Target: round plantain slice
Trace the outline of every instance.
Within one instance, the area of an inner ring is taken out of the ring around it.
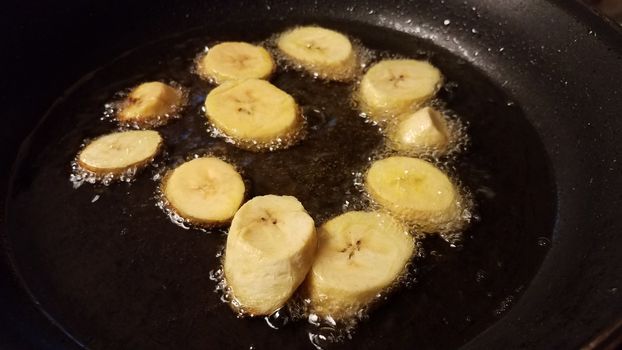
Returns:
[[[242,203],[245,192],[245,186],[241,176],[233,166],[215,157],[205,157],[194,159],[182,164],[170,172],[164,179],[162,186],[162,190],[164,197],[172,209],[180,216],[194,224],[205,226],[213,226],[225,223],[231,219]]]
[[[357,71],[357,55],[348,37],[338,32],[324,28],[315,26],[307,26],[303,27],[298,27],[284,33],[277,39],[277,45],[280,51],[283,52],[287,59],[301,66],[308,71],[328,80],[345,81],[351,80],[355,75]]]
[[[218,84],[222,83],[229,80],[252,79],[268,79],[275,69],[275,64],[270,54],[265,48],[247,43],[243,42],[224,42],[214,46],[201,58],[197,61],[197,71],[201,76]]]
[[[129,131],[117,132],[99,137],[90,142],[78,155],[77,160],[80,167],[101,176],[110,175],[120,175],[129,170],[141,168],[151,162],[157,154],[161,147],[163,140],[158,132],[150,130],[133,130]]]
[[[147,82],[135,87],[121,104],[121,108],[117,114],[117,118],[120,123],[124,125],[129,125],[143,128],[154,127],[166,124],[174,115],[180,111],[185,102],[185,95],[182,90],[160,82],[155,81],[153,82]]]
[[[454,226],[461,221],[460,213],[460,206],[461,200],[459,192],[456,187],[442,171],[432,164],[424,160],[410,157],[395,156],[376,161],[372,164],[365,177],[365,188],[373,200],[398,217],[416,225],[423,232],[439,232]]]
[[[428,62],[410,59],[396,59],[394,60],[383,60],[371,67],[362,78],[358,92],[358,98],[362,111],[368,115],[372,120],[379,121],[393,118],[401,114],[410,112],[435,94],[442,82],[442,76],[439,70]]]
[[[302,118],[298,106],[292,96],[266,81],[257,79],[238,81],[229,81],[210,91],[205,102],[205,110],[208,120],[217,128],[236,142],[239,147],[251,150],[260,150],[268,148],[284,148],[290,145],[298,134],[302,126]]]
[[[318,249],[312,266],[305,283],[313,312],[325,317],[330,316],[337,320],[355,315],[374,300],[376,296],[391,287],[406,270],[407,264],[415,252],[415,241],[405,227],[388,214],[376,212],[351,211],[338,216],[324,223],[318,230]]]

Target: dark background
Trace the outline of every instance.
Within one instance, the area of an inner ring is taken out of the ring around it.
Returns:
[[[620,158],[621,146],[617,143],[622,107],[622,34],[576,2],[488,1],[475,1],[483,18],[480,28],[489,27],[478,40],[482,47],[504,47],[504,65],[490,75],[502,82],[502,74],[511,81],[507,87],[519,101],[538,100],[537,92],[519,90],[526,81],[546,92],[547,98],[558,100],[559,108],[533,106],[526,109],[527,116],[546,115],[549,119],[533,123],[543,136],[553,161],[560,192],[560,216],[552,250],[537,280],[539,290],[526,293],[520,305],[487,334],[489,341],[480,339],[479,346],[545,348],[547,337],[566,337],[556,343],[571,347],[587,342],[598,330],[607,327],[622,315],[622,265],[619,252],[622,245],[620,207],[622,203]],[[2,124],[0,134],[3,146],[0,151],[0,197],[5,198],[10,166],[16,155],[16,147],[56,98],[82,76],[148,37],[153,38],[164,36],[169,28],[198,25],[204,21],[219,20],[247,11],[260,16],[268,15],[264,4],[250,3],[221,6],[207,0],[200,4],[148,1],[78,1],[40,2],[5,2],[0,17],[1,63],[0,96]],[[15,349],[50,349],[75,347],[30,302],[26,294],[16,288],[17,278],[0,278],[1,321],[0,348]],[[376,21],[381,13],[390,15],[400,5],[429,13],[441,13],[456,23],[467,8],[452,3],[445,8],[432,1],[408,2],[384,2],[378,6],[361,0],[353,14],[369,22]],[[342,17],[346,4],[313,5],[307,13],[312,15]],[[530,313],[530,326],[521,315],[528,303],[537,310]],[[0,265],[0,276],[13,276],[5,260]],[[295,1],[285,3],[282,8],[298,8],[302,5]],[[518,335],[523,338],[521,342],[502,339]],[[278,10],[281,16],[292,16],[292,12]],[[277,1],[271,3],[272,8],[280,8]],[[554,132],[561,124],[565,129]]]

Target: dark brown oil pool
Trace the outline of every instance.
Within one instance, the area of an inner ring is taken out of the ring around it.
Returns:
[[[257,154],[240,150],[207,133],[201,108],[205,95],[213,86],[190,73],[193,60],[206,44],[227,40],[261,41],[293,24],[283,22],[263,22],[195,30],[137,48],[88,76],[56,105],[22,149],[7,210],[10,242],[18,271],[38,302],[65,330],[90,349],[313,349],[308,334],[311,325],[304,321],[290,321],[275,331],[262,319],[238,319],[215,291],[216,284],[208,275],[219,266],[217,255],[227,238],[222,230],[207,232],[175,226],[156,205],[154,175],[192,154],[221,154],[241,168],[250,186],[250,195],[285,194],[297,196],[318,222],[341,212],[345,201],[361,195],[353,182],[353,173],[364,170],[372,153],[382,140],[376,127],[366,123],[348,103],[351,85],[322,82],[296,72],[277,71],[272,82],[295,97],[309,121],[309,133],[303,142],[287,150]],[[416,263],[416,281],[394,293],[359,324],[353,337],[342,342],[324,344],[326,348],[387,349],[443,349],[459,347],[499,319],[527,287],[547,251],[555,213],[555,194],[546,154],[533,128],[499,87],[492,83],[484,74],[430,42],[393,31],[354,23],[327,23],[331,27],[349,34],[371,49],[416,58],[426,57],[446,75],[447,83],[438,95],[468,126],[470,147],[453,162],[454,171],[475,197],[477,219],[465,233],[463,243],[453,247],[434,235],[423,242],[424,256]],[[158,158],[159,168],[149,167],[132,182],[106,186],[86,184],[74,190],[69,179],[71,162],[84,139],[111,132],[117,125],[102,118],[105,104],[113,99],[115,93],[147,80],[177,81],[190,89],[190,104],[180,119],[158,129],[164,135],[166,155]]]

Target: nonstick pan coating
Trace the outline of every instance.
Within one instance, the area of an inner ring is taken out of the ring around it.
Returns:
[[[481,70],[516,101],[542,141],[550,161],[557,190],[557,213],[552,246],[540,270],[521,298],[505,317],[468,344],[465,348],[573,348],[585,343],[622,314],[620,295],[621,263],[617,251],[622,241],[619,235],[620,175],[620,147],[615,135],[622,125],[618,117],[622,106],[621,36],[619,31],[578,4],[534,3],[508,1],[436,2],[369,2],[329,4],[313,3],[235,4],[221,3],[172,5],[135,3],[118,7],[111,4],[68,4],[62,9],[23,5],[15,10],[28,18],[1,21],[12,26],[5,31],[11,67],[3,84],[3,105],[6,109],[7,122],[2,129],[2,179],[6,182],[10,173],[4,165],[11,163],[21,142],[55,99],[82,75],[144,41],[165,36],[172,27],[176,31],[201,25],[204,21],[217,22],[287,18],[324,19],[369,23],[428,38]],[[37,311],[7,267],[3,266],[6,271],[2,291],[3,308],[10,327],[3,331],[2,341],[14,348],[69,348],[74,346]],[[446,18],[451,25],[442,25]]]

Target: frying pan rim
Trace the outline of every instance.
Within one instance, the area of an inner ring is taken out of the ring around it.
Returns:
[[[605,40],[610,43],[619,44],[615,41],[622,39],[622,28],[607,18],[600,14],[588,9],[587,5],[579,2],[554,2],[554,5],[575,18],[586,24],[590,24],[590,21],[594,22],[601,30],[607,27],[612,30],[605,35],[599,34],[599,40]],[[6,192],[0,193],[3,204],[3,211],[5,218],[8,210],[10,196],[13,192],[14,177],[16,176],[16,169],[19,168],[19,160],[28,149],[28,146],[34,133],[46,119],[50,112],[61,102],[63,98],[59,96],[51,105],[41,118],[37,121],[35,126],[31,128],[28,134],[22,141],[10,167],[8,167],[8,183],[2,185]],[[85,347],[80,342],[75,339],[41,307],[34,295],[21,276],[17,267],[5,227],[4,221],[0,233],[2,240],[0,246],[3,251],[2,255],[10,264],[13,273],[13,277],[17,277],[21,288],[26,292],[31,300],[50,322],[60,329],[67,336],[78,345]],[[101,68],[97,68],[84,76],[65,90],[69,93],[80,86],[87,79],[89,75],[94,73]],[[614,49],[620,49],[620,46],[614,46]],[[188,29],[188,31],[196,29],[194,27]],[[163,40],[163,37],[153,41]],[[485,329],[480,335],[486,331]]]

